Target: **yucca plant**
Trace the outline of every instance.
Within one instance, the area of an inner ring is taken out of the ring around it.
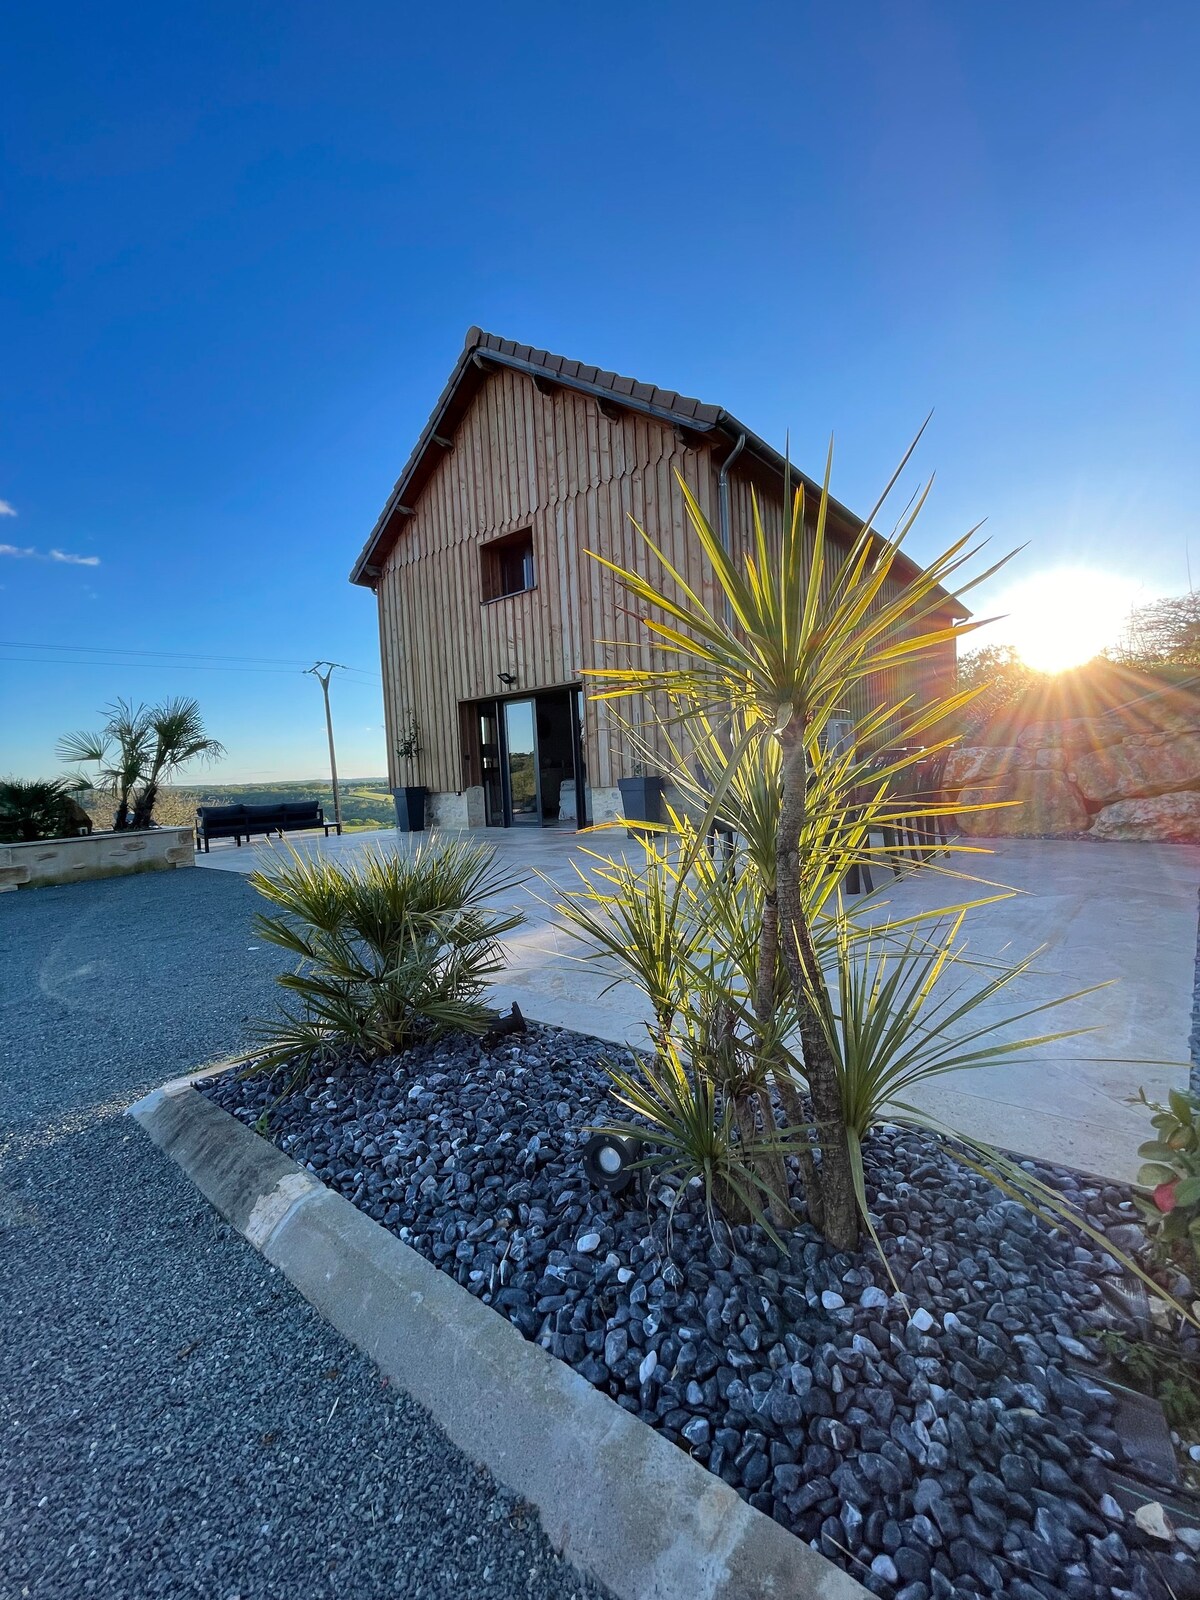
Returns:
[[[665,1039],[688,1001],[690,958],[706,937],[703,921],[680,897],[679,852],[665,835],[648,832],[644,860],[640,863],[586,849],[580,851],[588,866],[572,863],[581,887],[561,894],[553,909],[585,947],[585,959],[617,966],[618,974],[602,993],[630,978],[649,1003],[655,1019],[654,1038]]]
[[[300,999],[300,1009],[260,1023],[255,1032],[262,1045],[253,1062],[257,1070],[287,1069],[293,1081],[302,1081],[313,1071],[349,1057],[372,1060],[401,1052],[416,1039],[456,1030],[482,1034],[494,1016],[483,1000],[487,982],[502,966],[499,940],[523,921],[520,913],[497,911],[488,903],[514,889],[518,879],[496,870],[491,846],[431,837],[407,855],[368,847],[349,865],[287,846],[285,854],[251,875],[250,882],[278,911],[256,916],[258,935],[299,958],[298,970],[280,977],[279,983]]]
[[[650,1047],[656,1050],[680,1018],[692,1017],[688,1047],[681,1052],[689,1072],[705,1072],[731,1106],[738,1153],[756,1185],[771,1194],[770,1213],[779,1228],[793,1225],[784,1154],[797,1156],[811,1219],[819,1221],[812,1197],[819,1192],[802,1065],[784,1043],[798,1025],[794,995],[780,951],[776,884],[776,843],[782,794],[780,755],[775,745],[742,746],[737,760],[727,754],[732,738],[701,712],[689,727],[686,751],[678,730],[662,730],[680,809],[669,805],[669,828],[647,834],[640,864],[589,851],[589,870],[579,870],[580,887],[556,900],[555,912],[584,947],[585,959],[602,958],[643,993],[655,1018]],[[868,859],[871,833],[885,790],[854,808],[844,798],[857,777],[853,756],[814,755],[802,847],[802,895],[821,964],[834,949],[843,922],[839,886],[851,864]],[[730,846],[705,849],[705,829],[714,819],[729,831]],[[634,751],[650,750],[637,727],[618,718]],[[870,916],[884,900],[881,890],[858,901],[859,915]],[[782,1106],[789,1130],[785,1136],[777,1126],[773,1095]],[[896,923],[896,929],[919,926],[932,914],[923,913]],[[862,727],[869,734],[883,713],[877,711]],[[712,1042],[703,1049],[695,1046],[702,1033]]]
[[[969,533],[915,574],[901,579],[896,559],[928,493],[922,490],[890,539],[873,532],[874,507],[842,563],[834,569],[827,550],[831,451],[809,538],[804,487],[790,496],[779,538],[769,537],[754,501],[754,548],[739,564],[726,549],[684,481],[679,480],[689,522],[714,580],[715,602],[708,605],[643,530],[639,531],[659,576],[651,578],[591,551],[636,605],[645,642],[663,665],[592,669],[601,700],[657,693],[680,723],[704,714],[739,728],[730,760],[776,748],[781,775],[774,878],[780,955],[794,994],[804,1065],[822,1150],[821,1166],[812,1173],[809,1212],[834,1246],[852,1249],[858,1238],[858,1217],[852,1164],[833,1058],[808,996],[822,971],[803,891],[803,835],[808,815],[808,782],[824,726],[870,677],[963,635],[974,623],[938,623],[939,591],[954,586],[973,552]],[[939,713],[948,718],[969,696],[948,696]],[[996,567],[957,587],[959,594],[990,576]]]
[[[697,1174],[709,1159],[704,1141],[737,1142],[728,1159],[743,1172],[743,1184],[719,1183],[711,1194],[720,1210],[722,1194],[733,1202],[742,1188],[769,1193],[771,1214],[780,1227],[793,1224],[785,1164],[774,1144],[778,1132],[770,1099],[770,1053],[740,1019],[745,1010],[744,975],[757,948],[757,898],[753,879],[724,871],[721,862],[696,849],[691,820],[671,811],[672,833],[649,833],[641,864],[587,850],[588,870],[576,866],[580,888],[557,894],[555,912],[583,947],[583,960],[601,960],[618,970],[611,983],[630,982],[644,995],[652,1014],[646,1090],[660,1109],[668,1103],[653,1085],[674,1083],[681,1069],[695,1079],[687,1110],[692,1119],[704,1103],[721,1107],[721,1127],[710,1129],[694,1154]],[[673,1150],[680,1140],[676,1107],[663,1134]],[[785,996],[774,1025],[786,1027],[791,1016]]]
[[[599,1130],[621,1137],[651,1141],[652,1149],[640,1162],[677,1185],[677,1196],[694,1178],[700,1181],[710,1226],[756,1221],[773,1239],[780,1240],[774,1224],[781,1222],[779,1190],[763,1169],[763,1150],[777,1154],[788,1146],[785,1134],[761,1135],[754,1126],[751,1100],[740,1096],[732,1077],[732,1055],[722,1069],[707,1020],[691,1015],[651,1053],[639,1057],[633,1070],[609,1065],[608,1071],[615,1099],[639,1120],[635,1122],[612,1121]],[[789,1221],[785,1196],[782,1206]]]
[[[1006,1063],[1035,1061],[1047,1047],[1092,1031],[1088,1024],[1039,1033],[1024,1032],[1031,1020],[1083,999],[1107,985],[1099,984],[1024,1006],[1017,998],[1022,980],[1034,971],[1042,949],[1011,962],[972,961],[963,935],[966,907],[923,927],[857,929],[844,917],[839,918],[835,952],[824,980],[810,992],[810,1002],[821,1023],[838,1080],[860,1214],[879,1247],[869,1216],[862,1147],[870,1132],[883,1121],[905,1124],[934,1137],[952,1157],[986,1178],[1050,1226],[1070,1226],[1103,1248],[1162,1298],[1164,1293],[1135,1260],[1117,1249],[1060,1194],[1007,1155],[948,1126],[908,1098],[923,1085],[951,1073],[973,1072]],[[1013,1008],[997,1015],[997,1007],[1012,991]],[[1195,1322],[1193,1315],[1172,1301],[1175,1310]]]

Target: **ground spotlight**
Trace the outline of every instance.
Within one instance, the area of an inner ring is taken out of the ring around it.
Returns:
[[[582,1161],[585,1173],[592,1182],[614,1194],[621,1194],[637,1176],[632,1165],[638,1158],[635,1141],[604,1133],[597,1133],[590,1138],[583,1148]]]

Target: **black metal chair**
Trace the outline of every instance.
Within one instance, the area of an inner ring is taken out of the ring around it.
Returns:
[[[944,804],[944,779],[946,752],[939,752],[929,758],[915,762],[893,777],[897,787],[887,798],[886,820],[881,819],[880,828],[885,849],[890,853],[894,875],[898,875],[906,861],[923,862],[949,845],[949,836],[945,816],[920,814]],[[884,769],[909,752],[901,748],[879,753],[875,762],[877,768]]]

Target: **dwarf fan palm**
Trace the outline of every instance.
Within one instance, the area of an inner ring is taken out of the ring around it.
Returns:
[[[255,918],[258,934],[298,958],[298,969],[279,978],[281,985],[299,997],[301,1010],[258,1025],[263,1048],[256,1056],[260,1071],[286,1067],[299,1082],[312,1070],[350,1055],[370,1060],[400,1052],[418,1035],[458,1030],[482,1033],[494,1015],[482,1001],[487,979],[501,968],[498,940],[522,921],[521,915],[494,910],[487,902],[513,889],[516,879],[495,870],[492,849],[466,841],[423,841],[409,856],[367,848],[354,863],[342,864],[287,848],[287,858],[267,864],[251,875],[250,882],[278,911]]]

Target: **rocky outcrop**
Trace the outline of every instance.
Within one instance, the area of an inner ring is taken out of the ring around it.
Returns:
[[[1070,777],[1086,801],[1105,807],[1120,800],[1153,796],[1200,787],[1200,736],[1189,734],[1181,737],[1157,736],[1134,736],[1100,750],[1091,751],[1075,756],[1070,765]]]
[[[980,742],[953,751],[946,760],[944,786],[948,796],[962,804],[957,826],[966,835],[1060,837],[1087,833],[1098,839],[1142,839],[1200,843],[1200,709],[1156,713],[1153,704],[1141,703],[1134,708],[1101,716],[1030,724],[1001,744]]]
[[[980,806],[986,809],[959,812],[957,822],[963,834],[976,837],[1019,837],[1033,833],[1039,836],[1071,836],[1089,828],[1091,817],[1080,796],[1061,772],[1031,768],[1017,769],[1009,778],[985,786],[964,788],[957,796],[962,807]]]
[[[1200,792],[1180,792],[1151,798],[1123,800],[1102,808],[1092,821],[1091,834],[1098,839],[1121,841],[1151,840],[1158,841],[1192,843],[1200,841]]]
[[[968,746],[952,752],[947,758],[944,781],[947,786],[953,788],[1008,781],[1018,772],[1040,770],[1063,771],[1067,758],[1062,750],[1054,748],[1037,750],[1015,747]]]
[[[1069,751],[1096,749],[1120,741],[1128,730],[1116,717],[1070,719],[1056,722],[1030,724],[1016,738],[1016,746],[1023,750],[1039,750],[1051,749]]]

